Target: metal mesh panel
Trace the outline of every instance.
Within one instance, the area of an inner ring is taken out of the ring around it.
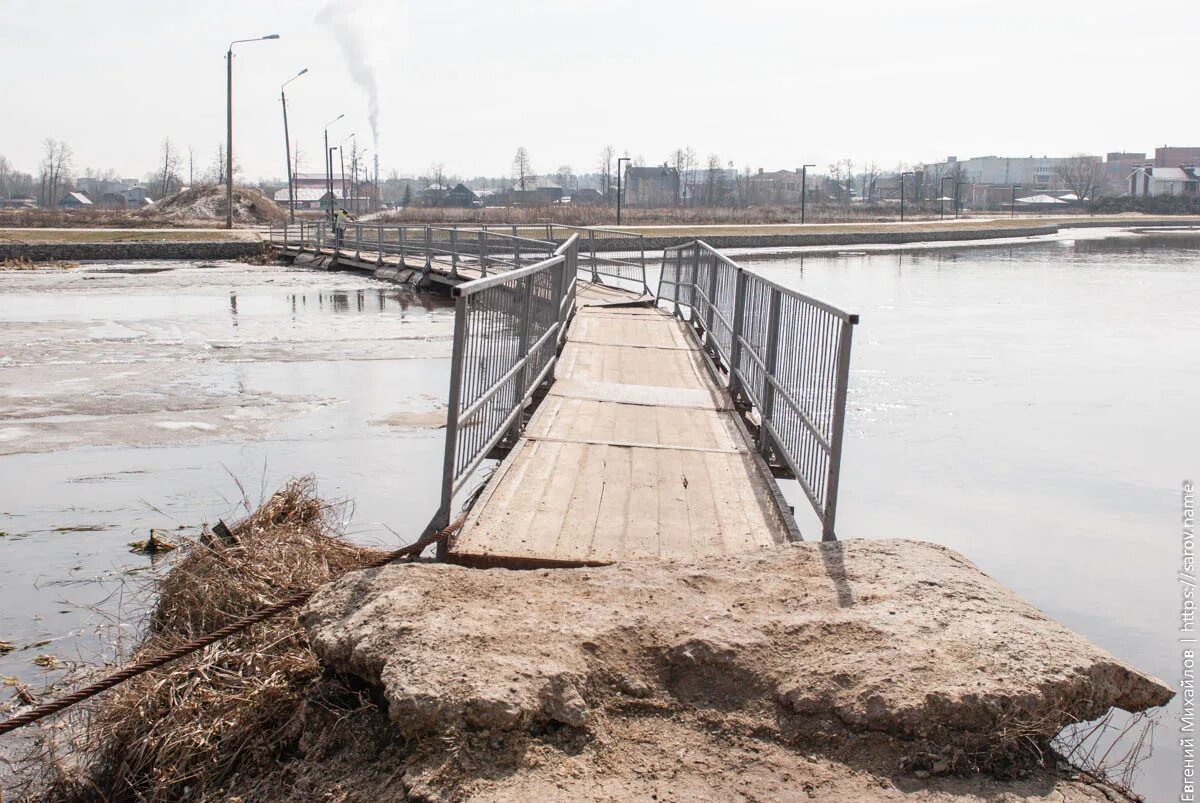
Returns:
[[[753,406],[760,422],[759,448],[766,455],[786,465],[796,477],[822,521],[825,537],[833,537],[852,332],[857,317],[774,283],[743,268],[700,241],[665,250],[658,296],[660,303],[671,302],[677,315],[691,322],[719,366],[727,371],[731,391]]]
[[[494,447],[507,435],[516,435],[523,424],[522,413],[534,390],[549,377],[574,306],[575,289],[574,274],[577,238],[572,238],[550,258],[530,267],[465,283],[455,288],[456,311],[441,509],[438,516],[442,527],[448,521],[452,498]]]

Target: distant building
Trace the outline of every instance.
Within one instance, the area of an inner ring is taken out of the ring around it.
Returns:
[[[1176,147],[1164,146],[1155,149],[1155,156],[1153,166],[1157,168],[1168,167],[1178,168],[1187,165],[1200,165],[1200,147]]]
[[[783,170],[766,172],[761,167],[757,172],[749,177],[748,184],[749,202],[757,204],[799,204],[801,200],[803,172],[799,169],[793,171]]]
[[[456,186],[446,192],[440,200],[439,205],[443,207],[452,208],[470,208],[481,205],[478,196],[470,189],[460,182]]]
[[[324,188],[316,188],[304,187],[296,189],[295,193],[296,209],[327,209],[329,192]],[[288,207],[289,203],[289,194],[286,187],[274,192],[273,199],[279,206]],[[340,190],[334,190],[334,199],[339,202],[342,198]]]
[[[13,196],[7,199],[0,198],[0,208],[15,209],[33,209],[37,208],[37,202],[35,198],[31,196]]]
[[[328,179],[326,173],[296,173],[293,177],[293,184],[298,189],[307,188],[328,189]],[[340,183],[340,177],[335,177],[335,183]]]
[[[596,205],[604,203],[605,199],[603,194],[599,190],[592,188],[578,188],[571,193],[570,202],[573,205]]]
[[[526,177],[523,190],[520,183],[514,184],[508,192],[508,202],[513,205],[542,206],[559,203],[564,194],[563,188],[559,185],[548,179],[537,177]]]
[[[1127,189],[1129,177],[1132,171],[1140,165],[1147,164],[1147,154],[1143,152],[1108,152],[1105,158],[1105,177],[1111,188],[1122,188],[1123,193]]]
[[[90,207],[94,206],[93,202],[85,195],[79,192],[69,192],[58,202],[57,207],[61,209],[77,209]]]
[[[1013,157],[984,156],[961,160],[951,156],[944,162],[926,166],[926,173],[947,176],[957,174],[960,180],[968,184],[987,185],[1018,185],[1024,189],[1041,193],[1068,190],[1057,174],[1059,167],[1074,157]]]
[[[1153,197],[1168,196],[1197,198],[1200,194],[1200,172],[1195,164],[1187,164],[1180,167],[1160,167],[1153,165],[1143,165],[1135,168],[1129,177],[1129,195],[1135,197]]]
[[[665,164],[657,167],[642,167],[626,166],[623,189],[623,204],[630,207],[660,208],[674,205],[681,196],[679,171]]]

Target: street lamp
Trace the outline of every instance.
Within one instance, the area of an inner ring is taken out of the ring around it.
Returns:
[[[904,191],[904,181],[906,176],[912,176],[916,174],[911,171],[905,171],[900,174],[900,221],[904,223],[904,209],[905,211],[904,202],[905,198]]]
[[[343,196],[343,204],[349,203],[349,198],[345,175],[344,144],[349,141],[356,140],[356,131],[342,140],[337,147],[338,147],[340,167],[340,178],[342,186]]]
[[[939,191],[939,218],[940,220],[944,219],[944,203],[945,197],[944,185],[947,180],[953,180],[953,176],[942,176],[939,182],[938,193]]]
[[[344,117],[344,113],[339,115],[324,125],[325,164],[326,168],[326,187],[329,200],[329,212],[330,218],[332,221],[334,212],[333,207],[333,200],[332,160],[331,156],[332,150],[329,145],[328,131],[330,127]]]
[[[233,170],[232,137],[233,128],[232,117],[232,68],[233,46],[240,43],[279,39],[279,34],[271,34],[251,39],[235,40],[231,42],[227,50],[227,149],[226,180],[227,210],[226,229],[232,229],[233,221]]]
[[[294,76],[286,81],[281,86],[281,100],[283,112],[283,120],[285,136],[285,153],[287,164],[287,169],[289,204],[290,218],[291,222],[295,223],[295,190],[293,176],[287,116],[286,96],[284,90],[287,85],[308,72],[308,68],[304,68]]]
[[[806,176],[807,167],[816,166],[813,164],[804,164],[801,169],[802,176],[801,197],[801,222],[802,226],[805,222],[806,192],[807,183]]]
[[[631,157],[619,157],[617,161],[617,212],[616,225],[620,226],[621,222],[622,196],[622,172],[621,163],[632,161]]]
[[[1010,219],[1015,218],[1015,208],[1016,198],[1015,198],[1017,190],[1020,189],[1020,185],[1013,184],[1011,188],[1010,213]]]

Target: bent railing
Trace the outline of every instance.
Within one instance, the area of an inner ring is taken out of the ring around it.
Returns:
[[[823,539],[833,540],[834,534],[853,327],[859,317],[770,281],[742,267],[701,241],[665,249],[658,293],[659,303],[671,303],[675,315],[691,323],[719,368],[727,373],[730,390],[737,401],[754,409],[759,422],[758,446],[764,457],[788,469],[802,487],[822,523]]]
[[[536,263],[549,258],[561,244],[578,234],[579,269],[580,277],[593,282],[618,281],[632,285],[640,292],[648,294],[644,238],[641,234],[609,229],[548,224],[425,225],[352,222],[342,231],[340,254],[353,253],[357,260],[382,265],[384,255],[398,256],[406,263],[417,262],[426,269],[439,268],[457,279],[460,268],[474,268],[484,275]],[[270,228],[269,241],[275,244],[331,250],[337,242],[336,231],[327,221],[300,222]]]
[[[538,387],[552,379],[558,351],[574,310],[578,237],[574,235],[549,258],[536,264],[461,284],[453,288],[455,318],[441,500],[433,526],[440,529],[449,524],[454,497],[492,450],[508,437],[516,437],[524,425],[523,411]]]
[[[605,278],[623,281],[636,285],[639,291],[649,295],[650,291],[646,279],[646,259],[644,237],[638,233],[595,227],[581,227],[558,224],[551,224],[547,239],[563,241],[573,234],[578,234],[580,238],[579,248],[581,256],[579,267],[582,274],[591,281],[599,283]]]

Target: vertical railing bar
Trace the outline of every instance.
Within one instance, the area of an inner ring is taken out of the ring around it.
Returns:
[[[831,444],[829,470],[826,487],[822,540],[836,540],[835,527],[838,488],[840,481],[840,466],[844,432],[845,410],[847,398],[852,335],[854,324],[847,320],[842,322],[837,354],[837,374]]]

